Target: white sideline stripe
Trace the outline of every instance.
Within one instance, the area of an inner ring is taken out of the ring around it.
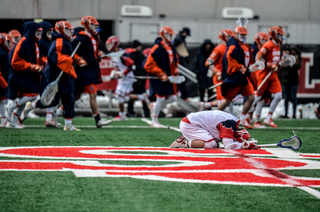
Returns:
[[[112,126],[104,126],[101,128],[151,128],[148,126],[136,126],[132,125],[124,126],[114,126],[110,125]],[[82,128],[97,128],[96,125],[76,125],[74,126],[81,129]],[[49,128],[42,125],[25,125],[25,128]],[[62,127],[58,127],[61,129],[63,129],[63,126],[60,126]],[[50,128],[53,129],[54,129],[54,127]]]
[[[302,184],[297,181],[292,177],[289,175],[287,175],[291,178],[287,179],[283,179],[274,175],[270,174],[264,170],[266,169],[266,168],[264,164],[262,162],[261,164],[257,162],[254,158],[250,157],[246,157],[245,160],[249,162],[256,168],[264,172],[265,172],[265,174],[278,179],[292,186],[300,189],[320,199],[320,191],[317,190],[307,186],[302,185]],[[230,153],[237,156],[238,155],[242,155],[241,153],[231,150]]]
[[[167,126],[161,125],[161,128],[171,129],[176,131],[181,132],[179,128],[168,126],[170,125]],[[145,118],[141,118],[141,121],[146,122],[149,126],[152,122],[152,121]]]

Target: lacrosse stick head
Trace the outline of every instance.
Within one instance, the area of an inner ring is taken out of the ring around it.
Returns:
[[[170,82],[171,83],[180,84],[184,82],[185,81],[185,77],[181,75],[177,76],[169,76],[168,78]]]
[[[246,27],[249,21],[246,17],[241,17],[243,16],[239,17],[237,21],[236,22],[239,26],[243,26]]]
[[[257,60],[254,64],[250,65],[249,68],[250,72],[252,72],[260,70],[264,70],[265,68],[265,63],[263,61],[259,60]]]
[[[41,103],[45,106],[49,106],[52,102],[55,96],[58,91],[58,85],[56,84],[52,84],[50,87],[48,84],[48,86],[44,91],[41,96]]]
[[[284,148],[290,148],[294,150],[298,150],[300,149],[302,144],[301,139],[297,136],[295,135],[288,139],[284,139],[276,145]]]

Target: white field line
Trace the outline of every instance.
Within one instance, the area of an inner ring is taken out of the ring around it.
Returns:
[[[108,125],[110,126],[104,126],[101,128],[151,128],[148,126],[136,126],[132,125],[124,126],[116,126],[110,125],[112,126]],[[54,128],[50,128],[43,126],[45,125],[25,125],[25,128],[45,128],[52,129]],[[81,129],[82,128],[97,128],[96,125],[76,125],[74,126]],[[58,127],[62,129],[63,129],[63,126]]]
[[[173,127],[172,127],[168,125],[167,126],[161,125],[161,128],[171,129],[176,131],[181,132],[179,128]],[[141,121],[146,122],[149,126],[152,122],[152,121],[148,119],[144,118],[141,118]]]
[[[235,155],[236,156],[242,155],[246,161],[250,162],[254,167],[261,171],[265,172],[265,174],[278,179],[292,186],[300,189],[320,199],[320,191],[319,191],[308,186],[306,186],[302,184],[295,180],[295,178],[285,174],[277,170],[273,170],[276,172],[280,172],[282,175],[286,175],[288,177],[286,178],[282,178],[275,175],[267,172],[267,168],[268,169],[264,164],[260,163],[259,163],[253,158],[246,155],[244,155],[236,151],[232,151],[231,149],[230,153]]]

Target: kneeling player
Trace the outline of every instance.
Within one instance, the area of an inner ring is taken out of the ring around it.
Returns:
[[[180,128],[182,135],[175,141],[170,145],[170,148],[197,148],[214,149],[219,147],[219,142],[222,141],[225,149],[258,149],[261,147],[257,146],[257,140],[250,139],[250,135],[247,131],[243,129],[239,129],[239,120],[234,116],[228,113],[217,110],[212,111],[206,111],[191,113],[180,121]]]

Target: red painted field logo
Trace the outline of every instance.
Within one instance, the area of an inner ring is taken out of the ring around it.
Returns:
[[[219,149],[213,150],[189,149],[179,149],[144,147],[19,147],[17,148],[11,147],[0,149],[0,156],[13,158],[10,160],[0,160],[0,171],[71,171],[78,177],[129,177],[142,179],[200,183],[246,185],[275,186],[297,187],[306,191],[320,198],[320,192],[311,188],[313,187],[320,187],[320,178],[296,177],[290,176],[281,172],[282,170],[309,169],[318,169],[320,166],[320,161],[310,159],[320,158],[320,154],[302,154],[286,149],[278,148],[258,150],[242,150],[236,151]]]

